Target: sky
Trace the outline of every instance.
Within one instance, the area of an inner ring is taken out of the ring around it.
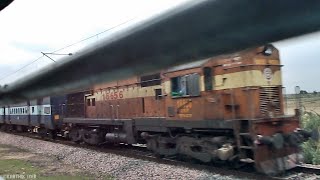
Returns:
[[[125,25],[155,15],[169,8],[172,8],[188,0],[134,0],[92,0],[88,1],[70,0],[15,0],[12,4],[0,12],[0,84],[5,84],[24,77],[26,74],[34,72],[45,66],[55,63],[50,59],[42,55],[41,52],[49,53],[58,50],[56,53],[62,54],[75,53],[90,43],[94,43],[102,39],[110,31],[94,36],[94,35],[116,26],[115,31]],[[320,32],[304,36],[283,41],[272,43],[279,49],[281,59],[283,66],[283,81],[287,93],[294,93],[294,87],[298,85],[304,90],[311,91],[320,91],[320,83],[316,83],[320,73],[319,67],[320,63],[317,58],[320,53]],[[54,60],[58,61],[65,55],[48,55]],[[93,37],[87,40],[78,42],[91,36]],[[75,45],[68,47],[67,46],[76,42]]]

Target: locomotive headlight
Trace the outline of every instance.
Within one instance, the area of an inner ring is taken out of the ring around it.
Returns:
[[[262,53],[266,56],[268,56],[272,55],[273,51],[272,47],[268,45],[266,46],[265,46]]]

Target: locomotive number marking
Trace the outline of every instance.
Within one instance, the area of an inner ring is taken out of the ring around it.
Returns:
[[[110,100],[123,99],[124,95],[123,96],[123,92],[121,89],[120,91],[114,92],[107,92],[105,98],[107,99],[105,100]]]

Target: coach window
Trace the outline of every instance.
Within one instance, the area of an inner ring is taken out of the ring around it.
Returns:
[[[25,109],[23,107],[22,111],[23,115],[25,113]]]
[[[213,86],[212,77],[212,69],[209,67],[204,67],[203,69],[204,79],[205,91],[209,91],[212,90]]]
[[[200,94],[199,78],[199,74],[195,73],[194,74],[190,74],[182,76],[171,78],[171,92],[172,97],[194,96],[199,96]]]
[[[87,106],[91,106],[91,102],[90,99],[87,99]]]
[[[50,114],[51,112],[51,107],[44,107],[44,114]]]
[[[33,106],[31,109],[33,114],[35,109]]]

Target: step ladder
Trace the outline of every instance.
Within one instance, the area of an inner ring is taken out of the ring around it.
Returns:
[[[251,125],[251,121],[249,120],[237,120],[239,121],[234,121],[234,133],[236,140],[237,147],[239,152],[239,156],[240,160],[243,159],[248,159],[250,160],[250,157],[247,156],[253,156],[254,150],[255,148],[253,144],[252,140],[250,141],[251,136],[250,129]],[[248,139],[247,141],[245,140]],[[252,161],[248,161],[250,162]]]

